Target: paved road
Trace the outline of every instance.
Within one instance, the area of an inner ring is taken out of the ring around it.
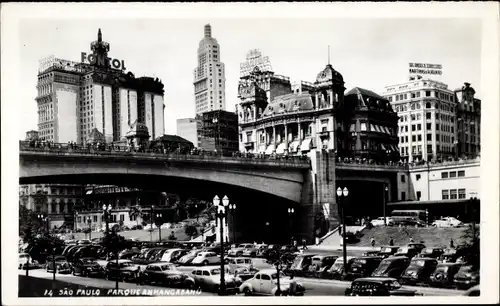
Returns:
[[[343,296],[345,290],[350,284],[350,282],[332,280],[296,277],[296,281],[302,283],[306,289],[306,296]],[[93,278],[87,278],[78,276],[57,274],[55,279],[86,286],[90,286],[102,288],[115,288],[115,282],[103,279]],[[405,288],[415,290],[427,296],[456,296],[461,295],[461,291],[456,290],[433,288],[402,286]],[[119,289],[160,289],[165,287],[142,285],[138,285],[131,283],[119,282]],[[41,278],[52,279],[52,274],[42,269],[28,271],[29,275]],[[269,266],[262,261],[257,259],[255,263],[256,268],[265,268]],[[195,267],[178,267],[178,269],[189,274]],[[206,296],[212,296],[216,295],[215,293],[203,292],[199,295]],[[19,274],[25,275],[25,271],[19,270]]]

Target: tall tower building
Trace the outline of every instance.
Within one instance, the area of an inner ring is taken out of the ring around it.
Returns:
[[[480,152],[480,130],[481,108],[481,100],[476,98],[475,97],[475,91],[470,83],[465,82],[461,88],[454,90],[455,94],[457,106],[457,138],[455,142],[457,149],[456,153],[458,157],[476,157]]]
[[[210,23],[204,26],[204,38],[200,41],[197,54],[198,60],[198,67],[194,69],[194,89],[195,97],[196,115],[200,115],[206,112],[220,109],[225,110],[226,105],[225,94],[225,69],[224,65],[220,60],[220,48],[216,39],[212,37]]]

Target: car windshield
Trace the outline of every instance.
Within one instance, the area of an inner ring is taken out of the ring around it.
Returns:
[[[411,264],[412,266],[423,267],[425,266],[425,262],[427,261],[423,260],[413,260]]]
[[[237,247],[241,248],[245,248],[248,246],[245,244],[241,244]]]
[[[170,265],[164,265],[162,266],[161,267],[162,271],[169,270],[173,270],[173,267]]]
[[[91,259],[82,259],[82,263],[84,264],[88,264],[93,262],[95,260]]]
[[[471,266],[462,266],[459,271],[460,272],[465,273],[473,271],[473,267]]]
[[[367,260],[365,259],[357,259],[353,262],[356,264],[366,264],[367,262]]]
[[[408,247],[403,247],[405,248],[399,248],[397,252],[400,253],[407,253],[408,251]]]
[[[427,248],[423,250],[423,253],[428,254],[432,254],[433,253],[433,249]]]
[[[27,254],[21,254],[20,253],[19,258],[29,258],[29,255]]]
[[[127,267],[131,266],[131,263],[129,262],[123,262],[125,263],[120,263],[120,268]]]
[[[388,247],[384,248],[383,249],[382,247],[381,252],[386,253],[391,253],[392,251],[392,249]]]
[[[391,262],[389,261],[382,261],[379,266],[378,265],[377,271],[384,271],[389,267]]]
[[[186,255],[190,256],[194,256],[198,254],[200,252],[197,250],[193,250],[191,251]]]
[[[436,271],[443,272],[447,272],[449,268],[449,266],[438,266],[436,269]]]
[[[401,288],[401,284],[397,281],[396,280],[387,282],[384,283],[386,287],[390,290],[393,290]]]

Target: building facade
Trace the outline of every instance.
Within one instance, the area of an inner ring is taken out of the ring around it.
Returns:
[[[458,157],[470,157],[474,158],[480,154],[480,130],[481,126],[480,122],[481,116],[481,100],[476,98],[475,97],[475,91],[470,85],[470,83],[464,83],[463,87],[455,90],[455,95],[457,106],[457,140],[456,138],[457,154]]]
[[[215,111],[205,112],[200,117],[201,124],[198,133],[201,140],[199,147],[206,150],[221,152],[223,154],[237,152],[238,150],[238,116],[234,113],[221,110],[217,110]]]
[[[399,140],[399,150],[403,159],[409,162],[425,160],[425,161],[450,158],[455,156],[456,129],[456,104],[454,92],[450,90],[446,84],[434,80],[418,78],[408,82],[386,87],[383,96],[388,99],[399,116],[398,136]]]
[[[225,90],[225,66],[221,61],[220,47],[216,39],[212,37],[210,23],[204,26],[204,38],[200,41],[197,54],[198,65],[194,70],[194,89],[196,116],[205,112],[222,109],[223,111],[226,107]]]
[[[19,190],[19,204],[36,213],[43,213],[48,219],[50,228],[65,226],[68,228],[73,228],[74,220],[74,210],[83,203],[83,194],[84,186],[80,185],[62,184],[32,184],[28,185],[20,185]]]
[[[82,63],[75,62],[56,58],[52,56],[41,60],[38,75],[37,98],[39,118],[38,127],[41,139],[58,143],[72,142],[84,143],[94,127],[105,136],[106,142],[118,141],[124,137],[129,127],[135,120],[139,120],[147,125],[152,139],[164,134],[164,94],[163,85],[160,80],[147,77],[136,78],[131,72],[125,73],[125,61],[109,58],[110,44],[102,40],[102,34],[99,28],[97,40],[91,43],[92,54],[82,53]]]
[[[201,123],[199,119],[193,118],[184,118],[180,119],[177,119],[177,135],[193,143],[194,147],[199,147],[201,140],[198,132],[201,127]]]

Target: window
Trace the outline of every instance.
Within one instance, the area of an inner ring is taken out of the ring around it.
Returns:
[[[450,189],[450,199],[457,199],[457,191],[456,189],[452,189],[451,191]]]
[[[408,132],[408,126],[405,126],[405,132]]]
[[[412,125],[412,131],[416,131],[416,126],[414,125]]]
[[[464,189],[458,189],[458,198],[461,199],[465,199],[466,195],[466,190]]]
[[[441,172],[441,177],[442,179],[447,178],[448,178],[448,172]]]
[[[431,119],[431,114],[432,113],[428,112],[426,114],[426,119]]]
[[[120,221],[124,221],[124,216],[122,213],[120,216]]]
[[[97,215],[94,215],[93,218],[93,222],[95,222],[96,224],[98,217],[97,219]]]
[[[426,136],[427,141],[432,141],[432,134],[427,134],[427,138]]]
[[[442,200],[448,200],[449,198],[449,191],[447,190],[442,190]]]
[[[432,124],[431,123],[427,123],[426,126],[427,130],[431,130],[432,128]]]
[[[404,183],[405,183],[406,177],[405,179],[405,175],[401,175],[401,182]]]
[[[419,173],[418,175],[417,173],[416,178],[417,181],[421,179],[421,175]]]
[[[416,135],[412,135],[412,142],[415,142],[416,140]]]
[[[427,145],[427,153],[432,153],[432,145]]]
[[[419,134],[417,138],[419,142],[420,141],[422,140],[422,139],[421,135]]]
[[[421,124],[417,124],[417,130],[420,131],[422,127]]]
[[[420,201],[421,196],[421,192],[419,191],[416,192],[417,197],[417,201]]]
[[[426,93],[426,97],[430,97],[431,96],[431,92],[429,91],[424,92]]]
[[[406,193],[405,192],[401,192],[401,200],[404,201],[406,200]]]
[[[436,123],[436,131],[440,130],[439,129],[439,124]]]
[[[465,175],[465,171],[463,170],[459,171],[458,172],[458,177],[464,177]]]
[[[83,222],[82,221],[82,217],[80,216],[78,216],[77,221],[79,223]]]
[[[453,178],[457,177],[457,173],[454,171],[453,171],[449,173],[449,177],[452,178]]]

